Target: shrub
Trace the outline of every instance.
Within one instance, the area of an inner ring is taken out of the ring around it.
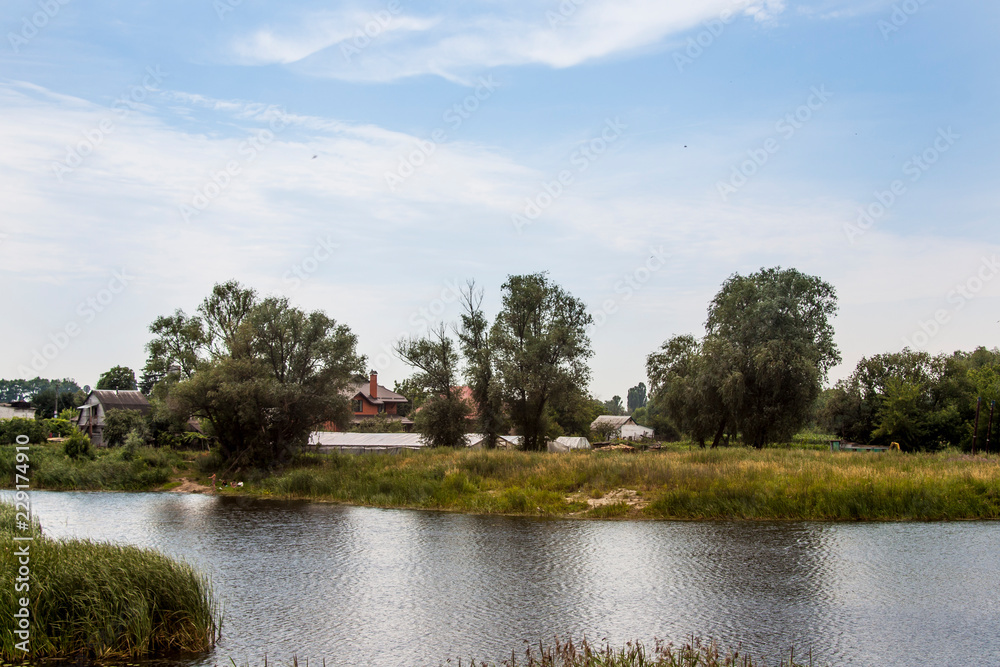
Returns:
[[[15,444],[17,436],[23,435],[28,437],[30,443],[39,444],[47,441],[48,431],[43,421],[15,417],[15,418],[0,420],[0,444]]]
[[[143,445],[150,439],[150,431],[147,419],[139,410],[126,410],[112,409],[107,412],[104,418],[103,438],[108,447],[121,445],[130,433],[135,432],[143,439]]]
[[[82,458],[92,458],[91,446],[91,442],[90,438],[79,430],[74,430],[63,443],[63,450],[66,455],[73,459]]]

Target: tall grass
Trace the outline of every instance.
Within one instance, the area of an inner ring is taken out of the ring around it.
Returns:
[[[431,449],[394,455],[310,455],[280,474],[249,483],[244,491],[265,496],[327,500],[374,506],[422,508],[487,513],[614,518],[789,520],[853,521],[858,520],[948,520],[1000,518],[1000,457],[973,457],[957,453],[919,454],[862,454],[796,449],[766,449],[725,448],[713,450],[667,451],[636,453],[590,451],[555,454],[509,451],[463,451]],[[637,493],[633,502],[608,504],[591,508],[587,501],[625,488]]]
[[[27,655],[14,647],[19,640],[8,631],[14,626],[14,613],[20,608],[17,598],[26,596],[5,585],[0,595],[0,623],[4,628],[0,653],[3,660],[83,657],[105,659],[148,657],[200,652],[213,647],[222,621],[208,581],[188,564],[175,561],[160,553],[131,546],[98,543],[87,540],[54,540],[44,537],[36,526],[30,548],[30,651]],[[6,582],[13,582],[19,567],[13,544],[14,506],[0,502],[0,577]]]
[[[73,459],[63,453],[61,446],[54,444],[31,445],[31,479],[33,488],[55,490],[105,490],[138,491],[153,489],[169,481],[173,473],[174,466],[181,462],[180,456],[170,449],[141,447],[130,455],[121,447],[93,450],[94,457]],[[0,487],[10,488],[14,480],[15,452],[14,447],[0,446]]]
[[[624,647],[614,648],[609,644],[593,645],[584,639],[578,645],[571,640],[562,642],[557,639],[550,645],[540,644],[529,646],[525,649],[522,662],[513,651],[511,658],[502,662],[502,667],[729,667],[765,667],[766,663],[743,654],[736,650],[723,652],[715,641],[704,642],[696,637],[680,646],[657,641],[651,649],[639,642],[629,642]],[[780,659],[776,667],[804,667],[791,656],[788,661]],[[472,660],[468,667],[495,667],[494,663],[478,662]]]

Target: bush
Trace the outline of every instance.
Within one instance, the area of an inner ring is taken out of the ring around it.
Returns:
[[[84,458],[92,458],[91,445],[91,441],[89,437],[78,430],[74,430],[63,443],[63,450],[66,455],[73,459]]]
[[[18,436],[23,435],[28,437],[30,443],[38,444],[46,442],[48,437],[48,430],[44,422],[31,419],[19,418],[15,417],[10,419],[0,420],[0,444],[15,444]]]
[[[106,445],[110,447],[123,444],[127,436],[134,431],[142,438],[144,444],[150,440],[150,430],[147,418],[139,410],[128,410],[112,409],[107,412],[104,418],[103,438]]]
[[[43,428],[54,437],[66,437],[70,435],[75,431],[78,430],[76,426],[72,421],[61,418],[55,419],[50,419],[42,420]]]

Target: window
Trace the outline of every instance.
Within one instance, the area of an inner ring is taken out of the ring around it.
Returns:
[[[362,412],[362,401],[359,399],[352,399],[352,411],[356,413]]]

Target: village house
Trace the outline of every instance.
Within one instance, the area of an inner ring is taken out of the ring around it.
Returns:
[[[404,397],[377,383],[377,371],[371,370],[369,379],[365,380],[362,376],[357,376],[356,381],[343,393],[350,398],[352,417],[352,424],[356,424],[383,414],[389,421],[400,422],[406,431],[411,431],[414,422],[399,413],[399,407],[410,402]],[[325,430],[334,432],[338,430],[334,422],[328,422],[323,425]]]
[[[13,401],[9,403],[0,403],[0,419],[21,418],[35,420],[35,412],[29,401]]]
[[[619,416],[611,415],[603,415],[596,418],[592,423],[590,427],[592,431],[598,431],[601,426],[612,429],[613,437],[617,437],[625,439],[634,440],[645,438],[652,438],[654,433],[653,429],[638,424],[628,415]]]
[[[102,436],[105,417],[108,411],[115,409],[122,410],[136,410],[146,415],[152,408],[146,398],[140,391],[130,390],[95,390],[90,392],[85,401],[78,409],[80,413],[77,420],[77,427],[88,435],[95,446],[100,447],[104,445]]]

